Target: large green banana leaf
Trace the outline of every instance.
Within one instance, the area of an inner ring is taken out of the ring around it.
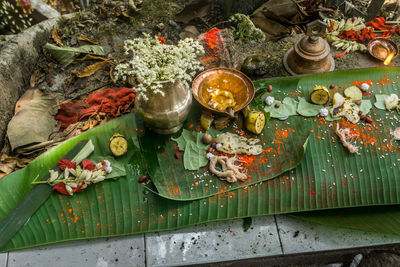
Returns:
[[[375,232],[400,235],[400,205],[387,205],[385,206],[377,206],[356,208],[327,210],[310,212],[298,213],[296,215],[292,215],[293,217],[316,223],[334,227],[346,228],[371,232]]]
[[[228,192],[193,201],[177,201],[166,199],[150,192],[136,180],[145,172],[140,152],[133,143],[130,147],[134,154],[127,165],[127,176],[114,181],[106,181],[72,197],[55,194],[40,208],[30,220],[5,247],[3,251],[69,240],[124,235],[154,231],[170,230],[204,222],[269,214],[291,213],[295,212],[374,205],[400,204],[398,183],[396,177],[399,170],[397,163],[398,146],[393,141],[392,146],[385,146],[384,136],[390,140],[389,129],[396,126],[396,120],[390,120],[396,114],[373,110],[372,116],[378,125],[365,130],[372,130],[376,145],[370,143],[362,145],[361,155],[351,155],[338,143],[333,131],[334,121],[330,128],[322,128],[327,124],[321,119],[293,117],[284,122],[272,121],[268,127],[273,131],[301,123],[313,130],[303,160],[298,167],[274,179]],[[43,173],[80,139],[91,138],[95,141],[96,147],[94,155],[108,155],[108,138],[115,132],[120,132],[126,136],[136,138],[136,124],[133,115],[127,115],[87,132],[83,135],[67,141],[63,145],[41,157],[25,169],[7,176],[0,180],[0,219],[10,210],[30,187],[30,181],[39,173]],[[257,87],[265,87],[269,84],[273,84],[275,90],[295,92],[296,88],[318,85],[341,84],[349,84],[353,81],[371,80],[379,82],[373,87],[383,89],[386,94],[398,90],[399,68],[386,68],[350,71],[256,82]]]
[[[248,181],[230,184],[217,178],[217,177],[208,171],[208,166],[201,168],[196,171],[188,171],[184,169],[183,157],[175,158],[177,143],[168,136],[161,136],[145,130],[139,135],[140,144],[149,175],[153,184],[151,185],[160,196],[171,199],[181,201],[198,199],[233,190],[274,178],[294,168],[299,165],[304,155],[306,145],[306,141],[309,134],[302,125],[293,125],[295,126],[282,128],[277,132],[265,128],[262,134],[256,137],[260,139],[264,149],[262,154],[255,156],[237,155],[238,159],[244,161],[243,165],[247,171],[248,177]],[[199,104],[195,104],[185,125],[186,128],[197,128],[201,109]],[[239,120],[230,127],[224,131],[238,132],[238,125],[243,125],[243,121]],[[247,134],[248,138],[255,137]],[[242,131],[243,135],[247,132]],[[180,132],[175,135],[179,136]]]

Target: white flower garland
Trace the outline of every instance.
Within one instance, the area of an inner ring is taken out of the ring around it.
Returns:
[[[124,80],[133,75],[139,83],[136,88],[137,94],[143,96],[146,101],[149,93],[158,93],[164,96],[162,89],[164,84],[170,82],[174,82],[178,79],[187,86],[198,70],[204,69],[198,59],[199,56],[204,53],[204,49],[199,42],[189,38],[179,41],[177,45],[161,44],[157,37],[152,38],[146,33],[145,37],[132,40],[126,40],[124,43],[125,54],[129,55],[131,51],[132,56],[129,62],[117,65],[115,69],[115,78]]]

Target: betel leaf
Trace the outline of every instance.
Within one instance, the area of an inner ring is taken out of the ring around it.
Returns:
[[[52,57],[58,61],[63,67],[65,67],[72,63],[74,59],[74,57],[80,54],[85,53],[97,55],[105,55],[105,52],[103,47],[98,45],[85,45],[78,47],[65,47],[67,46],[60,47],[53,45],[49,43],[47,43],[43,46],[43,50],[44,49],[50,53]]]
[[[316,116],[319,114],[321,108],[323,108],[323,105],[317,105],[307,102],[305,98],[301,98],[298,105],[297,112],[298,113],[303,116],[307,117]]]
[[[183,159],[184,165],[186,170],[198,170],[202,167],[206,166],[208,162],[208,159],[204,156],[205,150],[199,148],[195,143],[191,142],[188,142],[186,146],[184,154],[184,161]]]
[[[369,113],[372,107],[371,101],[369,100],[361,100],[361,103],[359,107],[359,110],[362,111],[363,114],[366,115]]]
[[[296,113],[298,102],[294,99],[289,97],[285,97],[282,101],[275,100],[273,104],[269,106],[265,106],[264,111],[270,113],[270,117],[275,118],[285,118],[289,116],[293,116],[298,114]],[[276,104],[280,105],[278,106],[280,107],[276,107]]]
[[[385,100],[388,95],[382,94],[376,94],[375,97],[376,98],[376,102],[374,104],[375,107],[382,110],[386,110]]]
[[[202,167],[206,166],[208,162],[207,158],[205,156],[206,151],[209,146],[202,143],[202,139],[203,133],[196,132],[183,129],[181,136],[177,138],[170,138],[178,143],[179,150],[184,151],[184,166],[186,170],[197,170]]]

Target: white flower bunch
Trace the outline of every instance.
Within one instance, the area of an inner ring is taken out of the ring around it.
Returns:
[[[179,41],[177,45],[161,44],[157,37],[152,38],[149,34],[145,34],[145,37],[132,40],[126,40],[124,44],[125,54],[127,55],[131,54],[130,62],[117,65],[115,69],[115,75],[116,79],[121,79],[125,80],[132,75],[139,84],[135,89],[139,95],[143,96],[146,101],[148,99],[147,95],[150,93],[158,93],[164,96],[162,89],[164,84],[170,82],[174,82],[178,79],[187,86],[198,70],[202,70],[202,66],[198,59],[199,56],[204,53],[204,49],[199,42],[189,38]]]

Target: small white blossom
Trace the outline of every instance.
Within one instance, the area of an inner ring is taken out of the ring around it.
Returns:
[[[105,176],[100,176],[96,177],[93,181],[93,183],[97,183],[103,181],[105,178]]]
[[[321,115],[319,116],[325,117],[329,115],[329,112],[327,108],[321,108],[319,114]]]
[[[69,195],[73,195],[73,189],[67,184],[66,183],[65,188]]]
[[[68,179],[69,175],[69,168],[65,168],[64,173],[64,178],[67,179]]]
[[[218,143],[217,142],[216,147],[217,150],[222,147],[222,144]]]
[[[214,157],[214,154],[210,153],[207,153],[206,155],[207,159],[212,159],[210,158]]]
[[[265,99],[265,103],[269,106],[271,106],[274,102],[275,100],[273,96],[267,96]]]
[[[111,165],[111,164],[108,160],[104,160],[104,162],[106,166],[106,167],[110,167]]]
[[[101,169],[103,166],[104,165],[100,162],[95,165],[95,169]]]
[[[204,54],[204,49],[198,42],[188,38],[184,40],[179,41],[177,45],[161,44],[156,37],[152,38],[149,34],[144,34],[145,37],[132,40],[126,40],[124,43],[125,54],[127,55],[131,52],[131,57],[128,63],[121,63],[115,67],[115,78],[125,80],[129,77],[134,77],[138,83],[136,88],[137,94],[147,100],[147,96],[150,92],[164,96],[163,87],[165,83],[180,80],[184,85],[188,86],[197,71],[204,69],[198,59],[199,55]]]
[[[366,83],[362,83],[360,87],[361,90],[365,92],[366,90],[367,92],[370,86]]]
[[[49,183],[51,183],[56,180],[59,176],[59,173],[56,171],[52,170],[48,171],[50,172],[50,178],[48,180]]]
[[[111,166],[107,166],[105,169],[106,174],[107,173],[111,173],[112,171],[112,167]]]

